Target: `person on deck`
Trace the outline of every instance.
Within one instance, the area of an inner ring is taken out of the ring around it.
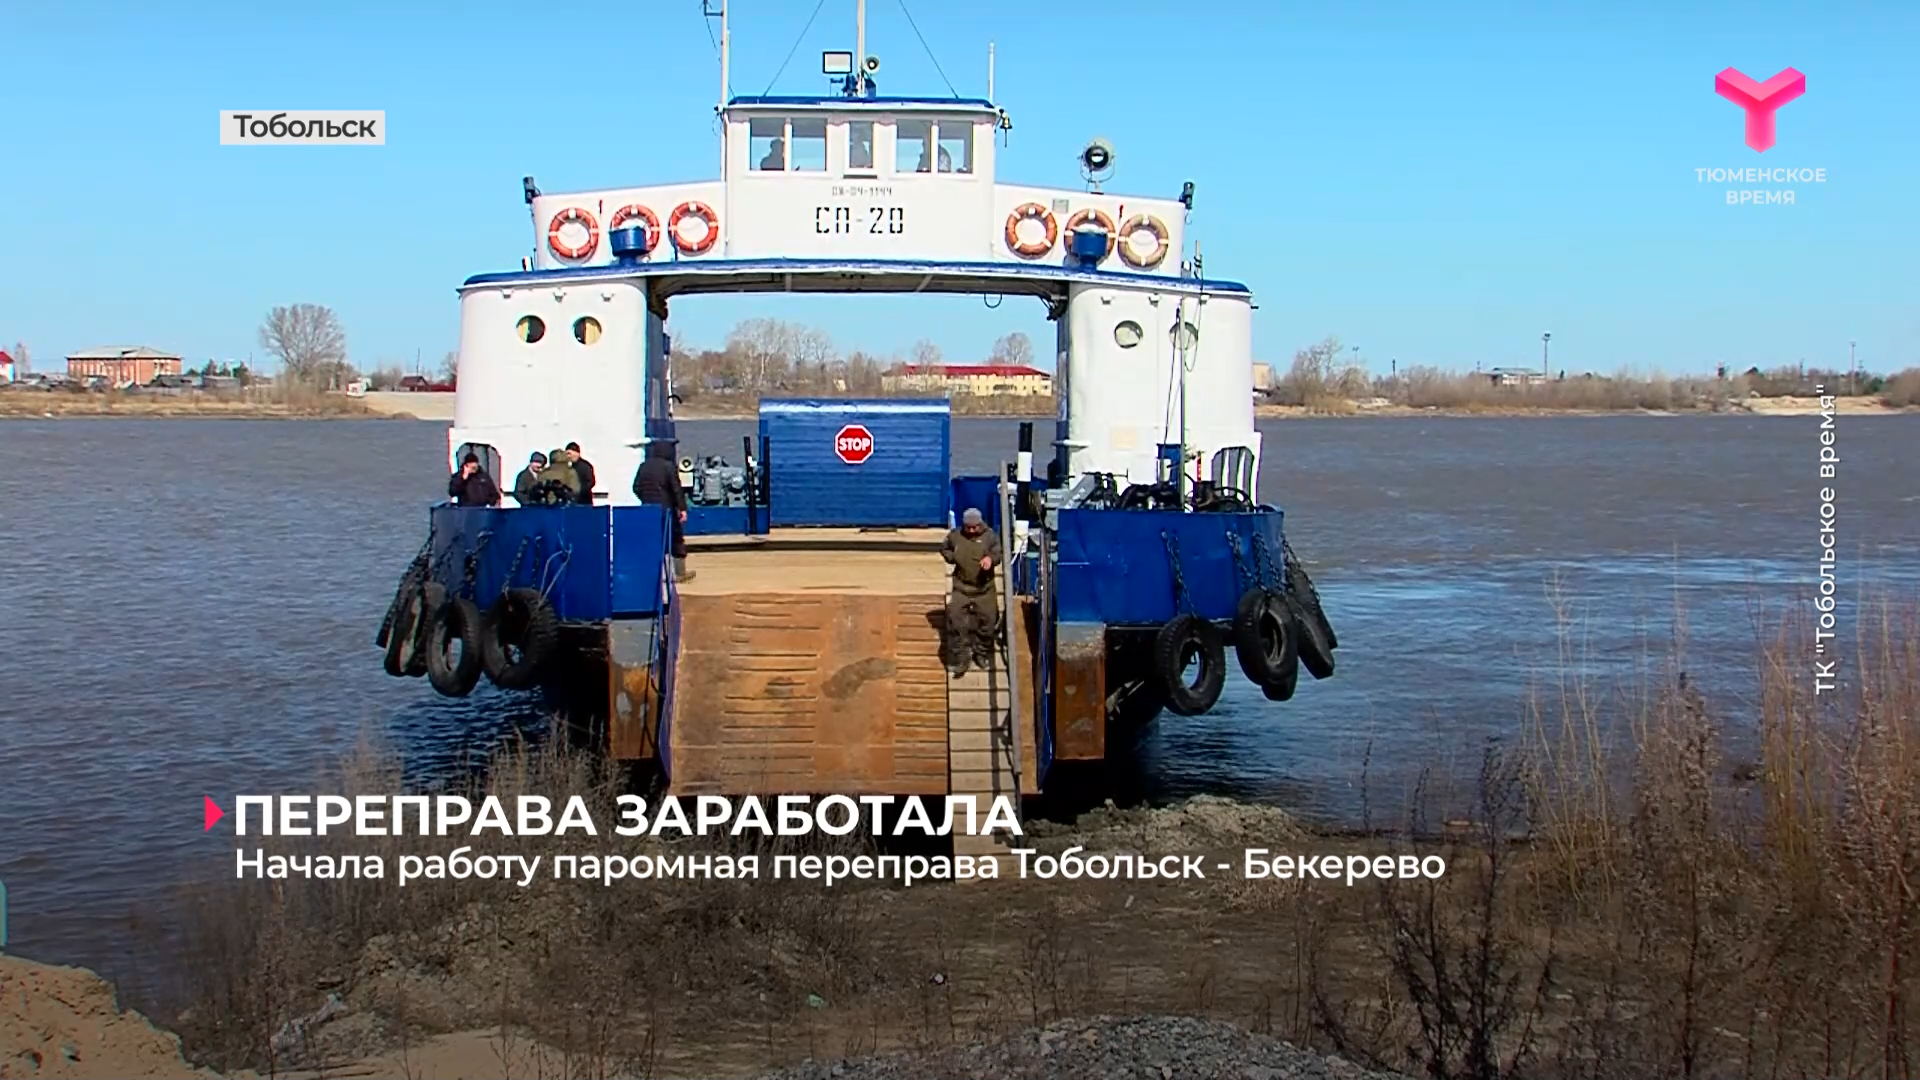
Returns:
[[[501,496],[497,485],[481,466],[477,453],[469,452],[463,458],[460,471],[451,476],[448,487],[448,495],[455,505],[464,507],[499,506]]]
[[[523,506],[534,505],[540,502],[535,493],[539,483],[539,474],[548,464],[547,454],[536,451],[530,456],[528,464],[516,477],[512,493],[514,498]]]
[[[687,503],[674,455],[675,443],[668,440],[654,440],[647,443],[645,457],[635,476],[631,489],[642,504],[666,506],[671,533],[671,556],[673,560],[674,580],[684,582],[694,578],[694,572],[687,570],[684,525],[687,518]]]
[[[564,449],[556,449],[549,455],[547,465],[537,473],[536,501],[544,505],[564,505],[579,501],[580,475],[569,460]]]
[[[992,666],[1000,614],[996,594],[996,575],[1003,557],[999,537],[986,528],[981,510],[971,507],[963,512],[960,527],[949,531],[942,548],[942,558],[954,567],[952,588],[946,607],[946,632],[949,670],[956,679],[967,673],[969,663],[986,670]]]
[[[579,490],[576,497],[578,502],[585,504],[592,504],[597,477],[593,465],[582,456],[581,449],[577,442],[569,442],[565,448],[566,460],[577,473],[579,481]]]

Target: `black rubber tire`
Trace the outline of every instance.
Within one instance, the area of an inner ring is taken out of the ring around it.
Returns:
[[[1284,702],[1289,700],[1294,696],[1298,680],[1299,666],[1297,663],[1290,668],[1286,677],[1278,683],[1261,687],[1264,696],[1269,700],[1279,702]]]
[[[1159,630],[1155,640],[1154,657],[1155,673],[1166,693],[1168,709],[1178,715],[1195,716],[1207,712],[1218,700],[1224,686],[1225,655],[1221,632],[1210,623],[1191,613],[1177,616]],[[1197,659],[1201,665],[1198,680],[1192,684],[1187,683],[1184,674],[1189,659]]]
[[[1285,559],[1286,587],[1288,592],[1299,601],[1300,609],[1304,614],[1303,623],[1310,621],[1317,623],[1328,650],[1338,649],[1338,638],[1325,614],[1316,590],[1305,570],[1289,551]]]
[[[1255,588],[1247,591],[1240,600],[1232,630],[1232,638],[1239,665],[1248,679],[1260,686],[1278,686],[1298,669],[1298,630],[1289,605],[1261,589]]]
[[[396,595],[394,611],[389,626],[385,628],[383,667],[389,675],[396,677],[416,676],[424,673],[423,658],[420,654],[420,645],[424,641],[427,619],[438,603],[428,593],[437,587],[414,578],[402,581],[401,591]]]
[[[444,696],[457,698],[467,696],[477,684],[481,671],[481,661],[478,637],[481,616],[477,606],[470,600],[456,596],[440,604],[430,622],[426,643],[427,677],[435,690]],[[449,652],[457,645],[460,651],[457,659],[449,658]]]
[[[1331,644],[1328,638],[1329,630],[1322,618],[1316,618],[1304,608],[1298,596],[1290,593],[1286,598],[1300,632],[1298,636],[1298,654],[1300,662],[1316,680],[1326,679],[1334,673],[1335,667]]]
[[[403,574],[375,639],[376,647],[384,649],[389,645],[392,630],[402,607],[410,593],[418,590],[420,584],[426,580],[429,568],[429,562],[425,555],[416,557]]]
[[[445,586],[429,581],[422,585],[419,592],[420,615],[415,623],[410,645],[406,646],[407,658],[404,674],[409,677],[422,677],[429,673],[427,659],[428,637],[433,624],[433,616],[446,601],[447,593]]]
[[[557,649],[559,632],[558,621],[552,607],[538,589],[520,587],[507,590],[485,611],[479,631],[479,644],[482,667],[489,679],[502,689],[523,690],[534,686],[541,670]]]

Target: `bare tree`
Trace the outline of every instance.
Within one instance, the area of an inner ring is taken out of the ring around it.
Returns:
[[[287,376],[294,381],[314,385],[335,383],[346,370],[346,341],[339,319],[330,308],[320,305],[302,303],[272,309],[259,329],[259,341],[265,351],[279,360]]]
[[[1031,367],[1034,361],[1034,352],[1031,340],[1027,334],[1015,331],[1000,338],[993,345],[990,362],[1000,365]]]
[[[12,355],[15,365],[16,377],[25,376],[31,372],[30,356],[27,348],[23,342],[16,341]]]
[[[446,382],[457,382],[459,362],[459,354],[457,350],[450,350],[445,354],[442,365],[442,371]]]
[[[797,328],[780,320],[769,318],[754,318],[739,323],[728,336],[727,351],[738,357],[749,385],[756,390],[765,389],[786,378],[795,353]]]
[[[911,363],[916,366],[925,367],[942,367],[945,363],[941,349],[934,343],[927,339],[921,339],[914,344],[911,353]]]

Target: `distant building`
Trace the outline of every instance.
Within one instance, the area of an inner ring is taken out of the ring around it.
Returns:
[[[1528,386],[1546,380],[1542,372],[1537,369],[1503,367],[1492,369],[1485,374],[1495,386]]]
[[[1273,389],[1273,368],[1271,364],[1263,362],[1254,362],[1253,367],[1253,386],[1255,390],[1264,391]]]
[[[882,377],[883,388],[889,392],[917,391],[924,392],[943,392],[950,396],[1040,396],[1052,393],[1052,377],[1050,373],[1028,366],[987,364],[983,365],[904,365],[895,372]]]
[[[15,376],[15,364],[13,359],[5,350],[0,350],[0,383],[11,383]]]
[[[66,358],[68,377],[74,379],[101,378],[115,387],[145,386],[161,376],[177,376],[183,373],[181,357],[146,347],[109,347],[72,354]]]

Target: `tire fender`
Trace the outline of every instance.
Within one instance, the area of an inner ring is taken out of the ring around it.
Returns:
[[[472,691],[479,679],[481,664],[479,641],[480,612],[472,601],[461,597],[452,597],[440,604],[429,621],[425,652],[428,679],[436,691],[447,697],[464,697]],[[457,660],[448,656],[457,643],[459,651]]]
[[[1250,681],[1262,687],[1278,687],[1291,681],[1297,674],[1299,650],[1299,632],[1290,607],[1279,598],[1259,588],[1251,588],[1243,595],[1238,606],[1232,632],[1236,657],[1243,672]]]
[[[1168,709],[1183,717],[1204,714],[1217,702],[1224,685],[1225,659],[1222,635],[1212,624],[1192,614],[1180,614],[1163,626],[1157,634],[1153,653],[1155,673],[1166,693]],[[1199,660],[1200,668],[1198,679],[1189,685],[1184,676],[1188,661]]]
[[[542,668],[554,654],[558,644],[558,620],[551,605],[539,590],[521,587],[507,590],[491,604],[482,617],[478,632],[479,653],[483,669],[491,682],[503,689],[522,690],[534,685]]]

